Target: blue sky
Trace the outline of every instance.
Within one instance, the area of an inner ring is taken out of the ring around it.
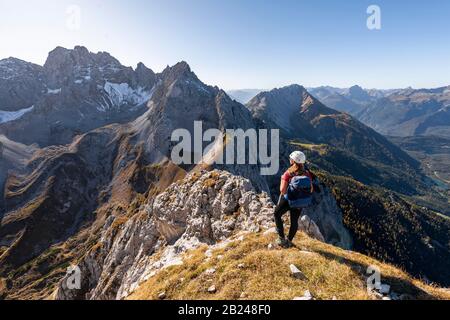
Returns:
[[[413,0],[303,0],[141,0],[42,0],[38,1],[20,0],[0,0],[0,58],[13,56],[43,65],[49,51],[58,45],[70,48],[80,43],[92,51],[108,51],[126,65],[135,66],[140,60],[156,72],[181,60],[187,61],[199,77],[206,83],[227,89],[248,88],[271,88],[296,83],[308,86],[330,85],[344,87],[359,84],[367,88],[436,87],[450,84],[450,1],[442,0],[417,1]],[[375,3],[381,8],[382,30],[369,30],[366,25],[367,7]],[[78,5],[81,11],[79,28],[71,29],[66,26],[70,17],[66,10],[71,5]]]

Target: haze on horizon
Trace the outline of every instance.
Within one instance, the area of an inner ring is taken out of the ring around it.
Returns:
[[[283,0],[279,1],[237,0],[160,0],[142,1],[62,0],[27,1],[23,0],[1,0],[0,5],[0,59],[12,56],[43,65],[49,51],[58,46],[72,48],[76,45],[82,45],[93,51],[108,51],[126,65],[134,66],[141,61],[157,72],[182,60],[186,60],[202,81],[226,89],[257,88],[271,88],[296,83],[309,87],[328,85],[339,87],[349,87],[356,84],[366,88],[429,88],[449,85],[450,63],[450,3],[437,0],[424,1],[354,0],[343,1],[319,0]],[[366,23],[368,16],[367,9],[373,3],[381,8],[381,30],[369,30]],[[79,9],[79,18],[73,19]]]

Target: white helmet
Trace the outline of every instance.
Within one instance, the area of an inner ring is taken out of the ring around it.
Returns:
[[[300,151],[294,151],[290,156],[289,158],[293,161],[298,164],[305,164],[306,160],[306,157],[304,153]]]

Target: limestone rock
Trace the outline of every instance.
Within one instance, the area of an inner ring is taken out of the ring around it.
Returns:
[[[160,294],[159,292],[158,299],[163,300],[166,298],[166,293],[165,292],[161,292]]]
[[[294,265],[292,264],[289,266],[291,274],[294,278],[302,280],[307,278],[306,277],[295,265]]]
[[[211,248],[204,253],[208,257],[212,257],[212,249],[215,244],[228,243],[233,235],[237,235],[234,241],[244,240],[245,231],[255,230],[255,225],[267,228],[272,224],[272,216],[273,204],[266,193],[257,193],[248,180],[224,171],[215,170],[210,172],[194,172],[180,182],[172,184],[162,193],[143,207],[141,211],[123,224],[119,230],[114,229],[114,223],[106,223],[101,233],[101,245],[98,251],[88,253],[79,265],[82,272],[82,290],[75,291],[67,289],[64,278],[60,283],[57,293],[57,299],[120,299],[134,291],[141,282],[147,280],[161,270],[169,266],[183,264],[182,254],[188,250],[196,248],[203,244],[209,244]],[[157,260],[153,259],[153,254],[157,249],[160,253]],[[251,206],[259,208],[260,212],[252,212]],[[213,274],[215,270],[207,270],[207,274]],[[259,204],[255,205],[256,200]]]
[[[315,222],[310,218],[306,215],[303,215],[299,220],[299,229],[307,234],[311,237],[320,241],[325,242],[325,240],[319,228]]]
[[[305,291],[303,296],[301,297],[294,297],[293,301],[294,300],[307,301],[314,300],[313,296],[312,295],[308,289],[307,291]]]
[[[213,285],[208,288],[208,292],[212,294],[215,293],[216,293],[217,289],[216,289],[215,285]]]
[[[205,274],[210,275],[214,274],[216,271],[216,269],[214,268],[209,268],[211,269],[207,269],[205,272]]]

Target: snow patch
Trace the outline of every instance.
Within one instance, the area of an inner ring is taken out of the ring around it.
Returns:
[[[35,106],[31,106],[31,107],[23,109],[16,111],[0,111],[0,124],[16,120],[20,118],[25,114],[31,111],[34,107]]]
[[[113,83],[106,81],[104,88],[111,102],[115,106],[121,106],[126,104],[136,106],[144,103],[148,101],[151,97],[151,92],[149,92],[140,87],[136,89],[131,88],[127,83]]]
[[[61,93],[61,88],[57,89],[52,89],[48,88],[47,91],[48,94],[57,94]]]

